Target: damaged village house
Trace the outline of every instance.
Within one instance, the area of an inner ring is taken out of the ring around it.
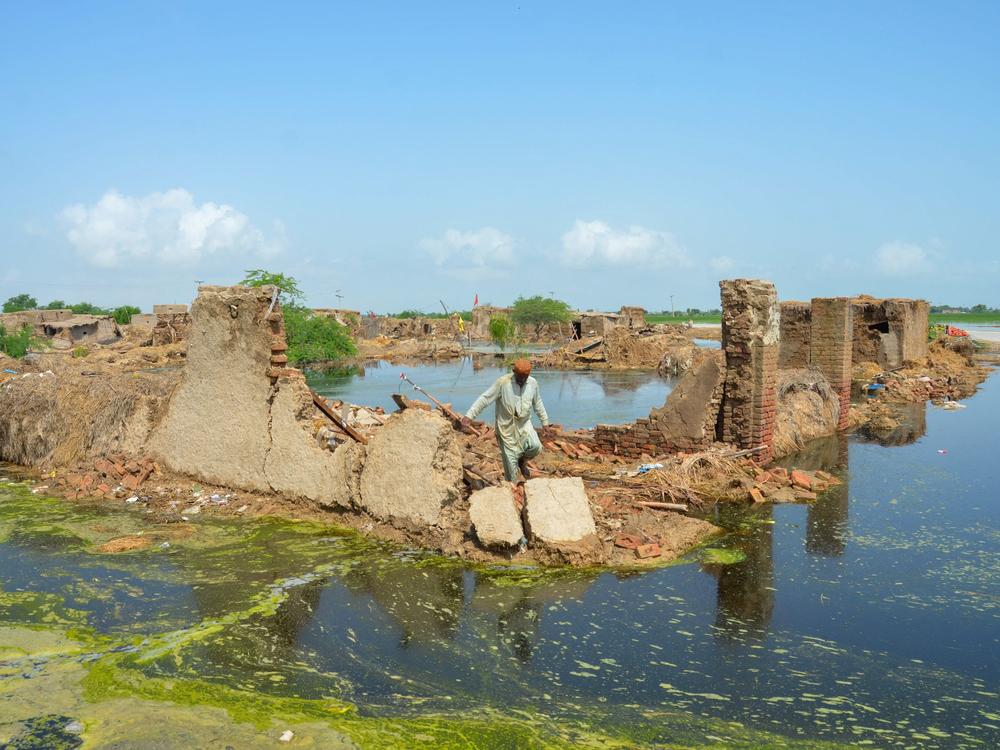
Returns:
[[[518,487],[495,480],[482,465],[496,456],[495,442],[484,425],[463,429],[454,411],[401,397],[395,414],[328,402],[311,392],[301,371],[288,367],[282,311],[274,287],[202,287],[191,308],[185,366],[165,372],[110,372],[98,380],[66,366],[55,375],[13,378],[0,386],[0,459],[43,469],[72,497],[132,495],[154,472],[159,483],[198,482],[280,500],[250,510],[317,517],[387,539],[483,561],[523,560],[559,564],[645,564],[674,558],[720,530],[689,513],[713,500],[706,487],[718,488],[718,495],[753,501],[809,499],[839,480],[822,472],[765,471],[764,467],[777,455],[795,450],[806,440],[847,428],[850,405],[852,361],[857,343],[856,302],[848,298],[814,299],[783,346],[784,327],[774,286],[770,282],[744,279],[722,281],[722,350],[700,350],[662,407],[628,425],[597,425],[593,430],[545,431],[538,477]],[[875,323],[885,357],[927,357],[926,337],[888,335]],[[905,324],[926,329],[927,303],[920,303]],[[638,476],[633,465],[655,461],[664,469]],[[794,360],[792,369],[778,369],[783,356]]]

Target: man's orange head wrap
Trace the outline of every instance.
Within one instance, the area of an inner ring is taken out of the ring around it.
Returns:
[[[531,371],[531,363],[526,359],[518,359],[513,364],[513,373],[520,377],[527,377]]]

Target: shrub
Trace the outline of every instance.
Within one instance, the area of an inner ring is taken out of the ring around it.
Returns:
[[[31,326],[25,324],[19,331],[12,333],[8,333],[3,325],[0,325],[0,350],[11,357],[17,358],[21,358],[27,353],[29,349],[35,342],[35,338]]]
[[[283,307],[289,362],[295,364],[334,361],[356,354],[357,350],[347,328],[332,318],[314,315],[310,309],[298,305],[290,304]]]
[[[504,315],[498,315],[491,318],[488,326],[490,337],[493,342],[501,351],[505,351],[508,345],[516,341],[517,334],[517,330],[513,321],[508,317]]]
[[[141,314],[140,308],[134,306],[126,305],[114,309],[111,313],[111,315],[119,325],[128,325],[133,315]]]
[[[284,298],[282,305],[288,349],[286,354],[291,364],[302,364],[316,362],[330,362],[354,355],[357,351],[348,329],[334,319],[315,315],[301,303],[304,297],[295,279],[289,276],[260,269],[247,270],[241,285],[255,287],[270,285],[279,287]]]
[[[73,349],[72,354],[73,358],[82,358],[86,357],[89,353],[89,349],[84,346],[78,346]]]

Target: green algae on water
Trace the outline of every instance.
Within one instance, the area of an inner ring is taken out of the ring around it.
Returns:
[[[742,562],[747,558],[746,553],[739,549],[735,548],[708,548],[700,550],[702,564],[713,565],[730,565]]]

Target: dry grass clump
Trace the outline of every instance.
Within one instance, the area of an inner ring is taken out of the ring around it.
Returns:
[[[777,406],[773,448],[776,456],[786,455],[802,448],[809,440],[835,433],[840,413],[840,401],[823,374],[816,370],[808,369],[788,369],[779,371],[777,386]]]
[[[31,374],[0,384],[0,460],[26,465],[66,466],[88,457],[115,452],[133,453],[140,450],[151,429],[158,421],[176,378],[162,374],[141,376],[105,373],[90,377],[70,371],[57,374]]]

